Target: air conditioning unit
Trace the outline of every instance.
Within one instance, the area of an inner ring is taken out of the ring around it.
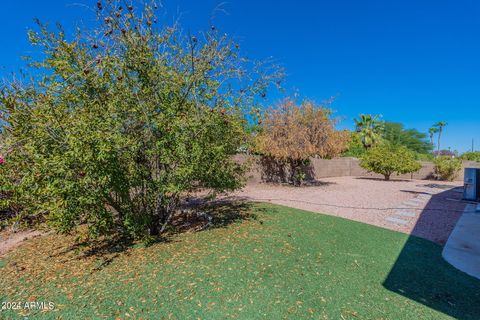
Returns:
[[[480,199],[480,168],[464,168],[464,187],[463,198],[466,200],[476,201]]]

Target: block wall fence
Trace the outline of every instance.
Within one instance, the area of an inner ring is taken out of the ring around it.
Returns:
[[[378,174],[370,173],[360,167],[358,158],[345,157],[347,158],[323,159],[311,158],[311,164],[306,168],[307,178],[321,179],[321,178],[345,176],[368,177],[383,178],[383,176]],[[247,183],[276,182],[281,182],[284,177],[288,174],[287,168],[281,168],[268,163],[259,156],[242,154],[238,154],[234,158],[241,163],[249,162],[249,170],[247,174]],[[390,178],[425,180],[432,179],[434,166],[432,162],[420,161],[422,166],[420,170],[412,174],[394,175]],[[463,168],[470,167],[480,168],[480,163],[471,161],[464,161],[462,169],[454,181],[463,181]]]

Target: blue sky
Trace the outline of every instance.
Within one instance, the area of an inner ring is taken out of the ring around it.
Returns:
[[[480,151],[480,0],[430,0],[374,1],[348,0],[289,1],[233,0],[229,1],[197,0],[164,0],[164,20],[170,21],[179,18],[183,28],[193,33],[209,28],[212,19],[216,26],[239,41],[245,55],[257,59],[273,57],[286,69],[287,75],[285,85],[288,92],[299,92],[301,96],[321,101],[335,95],[336,100],[332,106],[343,119],[341,127],[353,128],[353,117],[361,113],[382,114],[384,120],[397,121],[425,132],[432,123],[442,120],[450,123],[445,129],[442,146],[463,151],[470,149],[472,137],[476,142],[476,149]],[[68,27],[81,20],[87,24],[95,18],[83,4],[93,6],[96,0],[61,0],[35,1],[17,0],[3,2],[0,11],[0,76],[4,78],[22,65],[20,56],[32,53],[26,38],[26,29],[33,26],[33,16],[53,23],[58,21]]]

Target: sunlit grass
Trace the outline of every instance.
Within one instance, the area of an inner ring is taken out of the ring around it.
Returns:
[[[419,283],[418,290],[426,290],[437,285],[434,295],[422,294],[431,301],[416,301],[409,298],[409,292],[398,294],[389,290],[383,285],[402,250],[409,250],[407,235],[356,222],[285,207],[260,204],[243,210],[251,210],[250,218],[237,220],[219,227],[200,232],[174,235],[166,242],[160,242],[148,247],[140,245],[112,248],[108,252],[86,256],[82,251],[72,250],[73,237],[50,235],[31,240],[10,254],[4,263],[0,284],[2,301],[45,301],[55,303],[55,311],[37,311],[19,310],[0,313],[1,319],[17,319],[19,315],[32,315],[31,319],[189,319],[284,319],[449,319],[452,314],[462,319],[475,319],[480,313],[479,295],[480,282],[458,271],[443,262],[440,256],[441,247],[429,241],[413,238],[414,250],[407,255],[415,267],[411,273],[395,277],[395,281],[423,278],[425,283]],[[442,279],[435,278],[441,273]]]

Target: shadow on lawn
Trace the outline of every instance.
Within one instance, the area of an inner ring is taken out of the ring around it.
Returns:
[[[129,249],[139,245],[143,245],[148,246],[175,241],[175,236],[181,233],[188,232],[197,232],[214,228],[224,228],[231,224],[239,221],[256,219],[256,215],[251,210],[251,204],[243,201],[229,200],[224,200],[210,201],[205,198],[190,198],[179,210],[177,215],[172,220],[172,224],[162,237],[155,238],[144,244],[127,237],[123,237],[119,234],[93,241],[76,242],[56,252],[49,255],[49,257],[63,257],[70,253],[75,253],[67,259],[74,259],[81,260],[86,258],[95,257],[98,261],[97,267],[92,271],[97,271],[109,265],[116,258],[120,255],[129,255]]]
[[[444,189],[445,191],[432,196],[427,205],[420,215],[411,235],[407,240],[398,257],[383,284],[385,288],[452,317],[463,320],[480,318],[480,281],[458,270],[446,262],[442,257],[443,246],[463,211],[465,203],[458,201],[452,201],[451,199],[460,200],[462,195],[451,187],[446,188],[440,185],[423,185],[427,187]],[[421,238],[429,239],[435,242],[429,241]]]
[[[226,198],[218,200],[210,201],[204,198],[190,198],[187,205],[185,207],[188,211],[183,213],[174,221],[173,225],[175,232],[194,231],[204,230],[214,228],[223,228],[233,223],[245,220],[256,220],[257,215],[253,213],[252,207],[252,203],[245,202],[240,199],[230,199]],[[204,228],[208,222],[208,228]]]

